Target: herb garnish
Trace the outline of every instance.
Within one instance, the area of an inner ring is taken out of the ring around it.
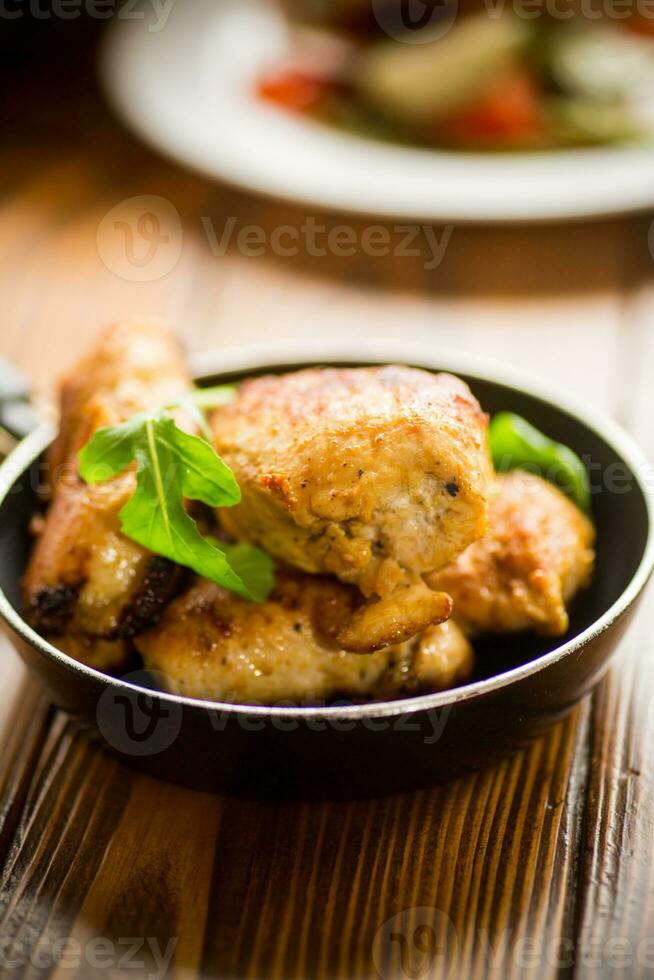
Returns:
[[[186,433],[176,425],[169,408],[135,415],[122,424],[98,430],[79,454],[79,474],[88,483],[100,483],[125,471],[135,461],[137,465],[137,482],[134,494],[120,512],[122,533],[147,549],[186,567],[249,600],[263,602],[274,584],[273,562],[267,554],[246,543],[228,545],[203,536],[184,506],[185,498],[202,502],[212,507],[229,507],[240,502],[241,493],[232,471],[221,459],[207,439]],[[233,394],[233,389],[221,388],[200,390],[176,403],[193,418],[206,437],[209,431],[200,409],[226,403]]]
[[[590,489],[587,471],[581,459],[572,449],[549,438],[519,415],[508,412],[502,412],[493,417],[490,427],[490,443],[494,465],[497,471],[506,471],[519,468],[535,471],[560,488],[585,513],[590,513]]]

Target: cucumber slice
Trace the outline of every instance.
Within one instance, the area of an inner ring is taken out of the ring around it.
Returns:
[[[573,96],[610,104],[634,102],[641,95],[654,92],[654,44],[649,40],[606,25],[577,24],[566,28],[560,27],[549,38],[547,61],[551,77],[559,89]]]
[[[548,99],[546,105],[551,119],[552,127],[562,142],[571,144],[594,145],[636,142],[644,140],[654,132],[654,127],[648,127],[631,108],[622,103],[604,103],[589,99],[562,97]]]

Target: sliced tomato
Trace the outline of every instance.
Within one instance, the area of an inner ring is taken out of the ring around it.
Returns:
[[[299,111],[308,111],[319,105],[326,96],[334,90],[334,85],[330,80],[291,69],[279,69],[269,73],[260,79],[258,85],[258,94],[262,98],[288,109]]]
[[[531,140],[543,131],[543,116],[540,95],[535,81],[528,71],[516,70],[496,81],[485,95],[476,102],[459,111],[439,126],[440,132],[453,141],[468,144],[512,143]]]

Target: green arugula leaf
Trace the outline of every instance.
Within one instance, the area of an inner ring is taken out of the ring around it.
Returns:
[[[192,391],[182,396],[176,401],[167,405],[165,409],[181,408],[195,424],[206,440],[211,442],[211,431],[204,414],[206,410],[228,404],[235,396],[237,390],[235,385],[222,385],[206,388],[196,388]]]
[[[273,564],[270,557],[252,546],[226,546],[202,535],[183,504],[185,498],[201,501],[213,507],[234,505],[240,501],[240,491],[233,474],[208,442],[180,430],[165,410],[151,414],[140,414],[117,426],[99,430],[79,454],[79,473],[88,484],[101,482],[124,471],[134,460],[137,465],[137,481],[135,493],[120,512],[123,533],[147,549],[192,569],[199,574],[252,601],[263,602],[273,586]]]
[[[197,406],[204,410],[221,406],[227,404],[232,401],[236,394],[237,389],[235,385],[221,385],[205,388],[199,388],[195,389],[191,397]]]
[[[238,484],[231,470],[206,440],[187,433],[177,427],[173,419],[164,417],[158,420],[157,430],[158,438],[178,460],[181,466],[183,494],[190,499],[202,501],[211,506],[231,506],[240,502],[241,494]]]
[[[237,385],[221,385],[204,388],[195,388],[183,394],[173,402],[167,404],[164,409],[169,410],[181,406],[185,408],[191,405],[197,409],[204,411],[227,404],[233,400],[237,391]]]
[[[559,487],[586,514],[590,513],[590,488],[588,474],[582,461],[576,453],[568,447],[549,438],[520,416],[509,412],[502,412],[494,416],[490,425],[490,442],[493,461],[497,471],[506,471],[519,468],[535,471]]]
[[[134,459],[135,447],[140,437],[142,426],[148,416],[144,413],[133,415],[127,422],[114,426],[98,430],[87,445],[80,452],[78,458],[80,474],[86,483],[100,483],[124,471]]]
[[[256,595],[260,595],[265,599],[273,589],[275,582],[273,561],[266,555],[269,560],[265,562],[261,561],[262,552],[257,548],[245,542],[239,542],[235,544],[221,544],[231,567],[243,581],[247,582],[251,591]]]
[[[172,409],[179,408],[191,419],[207,442],[211,442],[212,435],[211,430],[204,413],[196,403],[192,393],[179,399],[178,402],[167,407]]]

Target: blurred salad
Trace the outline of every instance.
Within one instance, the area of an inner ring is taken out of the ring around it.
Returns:
[[[545,7],[487,6],[441,2],[410,32],[403,27],[399,0],[286,0],[286,10],[295,25],[289,62],[274,67],[259,80],[259,95],[277,105],[370,135],[422,145],[476,150],[533,149],[643,141],[654,136],[654,22],[634,13],[612,19],[609,8],[597,20],[569,7],[570,18],[555,18]]]

